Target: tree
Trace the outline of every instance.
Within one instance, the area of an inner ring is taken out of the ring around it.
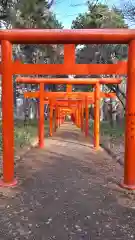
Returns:
[[[88,10],[87,12],[83,14],[79,14],[79,16],[73,21],[72,25],[72,29],[81,29],[102,28],[126,28],[128,27],[124,20],[124,17],[122,13],[118,9],[114,8],[110,9],[107,5],[102,4],[98,4],[93,7],[93,5],[88,5]],[[89,44],[91,45],[86,45],[85,44],[83,48],[78,48],[77,55],[77,59],[78,63],[95,63],[112,63],[117,59],[119,60],[126,59],[127,55],[127,46],[125,45],[113,44],[114,45],[107,44],[103,45],[99,44],[98,45],[94,44]]]
[[[79,14],[79,15],[72,23],[72,29],[86,29],[107,28],[128,28],[128,26],[125,22],[123,12],[118,9],[114,7],[110,9],[107,5],[99,3],[95,4],[88,3],[88,11],[83,14]],[[104,63],[102,64],[108,63],[112,64],[117,62],[118,60],[122,60],[127,58],[127,47],[126,45],[122,45],[114,44],[113,45],[107,44],[97,44],[99,45],[93,44],[89,44],[91,45],[86,45],[77,51],[77,62],[80,63]],[[107,86],[110,92],[111,91],[115,92],[117,96],[123,105],[124,106],[125,106],[124,99],[125,94],[121,88],[117,85],[107,85]],[[98,77],[95,75],[93,76],[88,76],[91,77]],[[104,75],[99,76],[104,78]],[[109,75],[108,75],[108,77],[114,77]],[[111,112],[110,116],[112,114],[112,110]],[[91,90],[93,89],[91,86]],[[112,118],[113,120],[113,115]],[[112,119],[111,122],[112,124]]]
[[[0,3],[0,20],[4,20],[7,16],[7,9],[8,9],[11,2],[10,0],[1,0]]]
[[[49,8],[54,0],[49,1],[49,5],[48,6],[48,1],[44,0],[8,0],[5,5],[3,5],[5,8],[5,17],[3,18],[3,22],[6,28],[10,29],[13,28],[26,29],[33,28],[44,29],[61,28],[63,27],[61,23],[57,20],[55,15]],[[52,45],[34,45],[30,44],[32,45],[15,45],[13,46],[13,50],[14,60],[18,59],[26,63],[55,63],[58,58],[59,54],[61,50],[61,46],[60,45],[56,46]],[[15,83],[14,89],[16,89],[16,84]],[[15,100],[16,98],[16,90],[15,91]],[[35,86],[31,86],[35,88],[37,87]]]
[[[87,12],[83,14],[79,14],[79,16],[73,21],[72,25],[72,29],[99,28],[126,28],[128,27],[126,23],[125,22],[123,12],[116,8],[109,9],[107,5],[99,3],[95,5],[89,3],[88,6],[88,10]],[[122,45],[116,44],[112,45],[108,44],[102,45],[90,44],[92,45],[84,45],[84,47],[80,49],[78,49],[77,54],[77,62],[80,63],[115,63],[119,60],[122,60],[127,58],[127,47],[126,45]],[[124,97],[124,94],[117,85],[110,85],[109,88],[111,91],[115,91],[118,97],[120,98],[121,93]]]
[[[129,25],[134,25],[135,23],[135,1],[133,0],[121,0],[120,3],[120,10],[123,14],[125,18],[125,19],[129,21]]]
[[[113,7],[111,10],[107,5],[99,3],[96,5],[90,4],[89,2],[88,7],[88,11],[83,14],[79,14],[79,15],[72,23],[72,27],[70,27],[74,29],[97,28],[126,28],[128,27],[124,20],[124,16],[122,12],[118,9]]]
[[[62,28],[62,24],[57,20],[55,15],[48,9],[48,5],[48,1],[44,0],[8,0],[6,6],[6,10],[7,14],[5,20],[4,18],[4,23],[7,29],[8,28],[39,28],[37,29],[42,28],[42,29],[49,28],[49,29],[54,28]],[[44,46],[42,45],[38,46],[38,52],[37,50],[37,46],[35,45],[23,46],[22,44],[21,46],[15,47],[14,52],[15,57],[17,58],[18,56],[22,58],[21,60],[24,61],[31,62],[39,59],[38,58],[37,55],[40,55],[40,62],[42,57],[43,62],[50,57],[49,54],[53,57],[57,51],[57,49],[52,46],[48,45]],[[44,55],[41,57],[41,52],[43,53],[44,51]],[[52,0],[49,3],[50,5],[52,2]],[[18,54],[20,50],[21,54]]]
[[[15,11],[15,7],[20,5],[20,2],[23,6],[24,1],[16,0],[0,0],[0,20],[2,20],[9,19],[10,14],[14,9]],[[44,4],[46,5],[46,9],[48,9],[49,10],[53,4],[54,2],[54,0],[52,0],[48,1],[44,0]],[[37,0],[36,3],[37,5]],[[30,2],[29,0],[28,2]]]
[[[55,15],[47,8],[47,1],[43,0],[18,0],[14,6],[14,8],[10,9],[10,15],[7,21],[8,25],[12,28],[38,28],[45,29],[58,28],[62,28],[62,24],[57,20]],[[56,58],[60,51],[60,46],[57,47],[52,45],[20,45],[15,48],[15,56],[16,58],[20,58],[21,61],[29,63],[44,63],[55,62]]]

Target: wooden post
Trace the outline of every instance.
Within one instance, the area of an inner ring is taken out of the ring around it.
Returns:
[[[97,150],[99,147],[99,134],[100,118],[100,84],[98,83],[95,84],[95,88],[94,101],[95,101],[94,108],[94,146]]]
[[[89,131],[89,115],[88,102],[88,98],[86,95],[85,100],[85,136],[88,137]]]
[[[128,78],[127,83],[126,102],[126,121],[125,140],[125,154],[124,173],[124,183],[122,183],[122,185],[124,188],[131,189],[135,189],[135,40],[132,40],[129,45],[128,65]]]
[[[58,127],[58,107],[56,103],[55,110],[55,133]]]
[[[82,99],[81,106],[81,130],[83,133],[84,121],[84,110],[83,101]]]
[[[44,147],[44,83],[40,83],[39,99],[39,147],[42,148]]]
[[[80,129],[81,127],[81,106],[79,101],[78,106],[78,125]]]
[[[2,57],[2,106],[2,130],[3,150],[3,178],[0,182],[1,187],[2,186],[12,186],[16,185],[17,181],[14,178],[14,113],[13,94],[13,90],[12,69],[12,47],[11,43],[5,40],[4,39],[1,43]]]
[[[50,135],[52,138],[53,132],[53,111],[52,100],[50,100],[50,108],[49,121],[49,127]]]

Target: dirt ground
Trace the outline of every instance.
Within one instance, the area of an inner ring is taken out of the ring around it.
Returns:
[[[120,188],[117,184],[122,178],[123,168],[118,164],[101,148],[97,151],[94,150],[92,142],[89,138],[87,140],[75,126],[68,123],[63,125],[53,137],[46,139],[44,149],[33,148],[19,160],[16,166],[16,175],[18,180],[18,184],[14,189],[0,188],[0,240],[22,240],[26,239],[35,240],[102,240],[126,240],[135,239],[135,200],[134,193],[127,192]]]
[[[114,160],[123,166],[124,166],[124,151],[125,153],[124,144],[124,137],[122,136],[118,138],[110,136],[100,136],[100,143],[105,150],[112,156]]]

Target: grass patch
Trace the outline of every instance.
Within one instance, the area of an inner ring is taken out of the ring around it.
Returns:
[[[125,126],[124,125],[124,121],[121,122],[121,125],[119,125],[115,122],[114,121],[114,126],[112,127],[109,122],[105,121],[101,121],[103,122],[100,122],[100,135],[103,136],[109,136],[116,137],[120,137],[124,136],[124,130]],[[90,131],[92,130],[93,132],[94,122],[92,121],[90,121]]]
[[[15,120],[14,125],[15,126],[14,129],[15,149],[24,147],[25,146],[30,144],[32,139],[34,139],[38,134],[38,121],[36,120],[30,120],[26,123],[28,124],[24,124],[24,121],[20,120]],[[48,121],[45,121],[45,127],[44,125],[45,130],[45,134],[47,137],[48,133]],[[1,130],[0,132],[0,149],[2,152],[2,132]],[[0,131],[1,129],[1,127],[2,127],[0,122]]]

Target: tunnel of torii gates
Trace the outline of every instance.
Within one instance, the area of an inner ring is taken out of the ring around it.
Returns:
[[[50,137],[53,133],[53,112],[55,109],[55,126],[54,130],[56,130],[61,123],[63,123],[63,119],[65,119],[65,115],[70,114],[73,121],[80,129],[85,131],[85,135],[87,138],[89,131],[89,110],[88,105],[93,103],[95,107],[94,110],[94,146],[97,150],[99,147],[99,143],[100,111],[100,98],[112,98],[116,97],[116,93],[105,93],[100,91],[100,84],[110,83],[117,84],[121,83],[121,79],[112,79],[106,78],[100,80],[95,78],[93,79],[87,79],[89,78],[82,79],[78,78],[78,79],[62,79],[56,78],[50,79],[36,78],[38,79],[32,78],[22,78],[20,77],[16,79],[16,83],[39,83],[40,87],[39,86],[39,91],[33,92],[25,92],[24,95],[25,98],[38,98],[39,100],[39,132],[38,130],[39,136],[39,146],[40,148],[44,147],[44,104],[48,104],[50,107],[49,121]],[[67,85],[67,92],[44,92],[44,84],[51,83],[55,84],[60,82]],[[72,84],[84,84],[84,81],[86,85],[87,83],[95,85],[95,92],[72,92]],[[84,108],[85,110],[85,123],[84,120]],[[67,82],[70,83],[71,84],[67,84]]]
[[[72,30],[50,29],[46,30],[42,29],[26,29],[22,30],[16,29],[10,30],[0,30],[1,54],[2,55],[0,67],[0,72],[2,76],[2,131],[3,153],[3,176],[0,183],[1,186],[13,186],[17,184],[17,180],[14,176],[14,113],[13,109],[14,105],[13,92],[13,83],[12,79],[13,75],[55,75],[102,75],[113,75],[117,76],[122,75],[127,75],[126,109],[125,120],[126,125],[125,128],[125,136],[124,179],[120,184],[123,187],[129,189],[135,189],[135,30],[131,29],[96,29]],[[77,64],[75,60],[75,47],[79,44],[128,44],[128,60],[112,64]],[[12,44],[64,44],[64,64],[24,64],[19,61],[14,61],[12,55]],[[62,83],[69,84],[77,84],[76,82],[69,82],[69,80],[64,81],[60,79],[56,81],[50,79],[49,83],[58,84]],[[37,84],[47,84],[46,79],[34,79]],[[86,80],[82,80],[78,84],[86,84],[92,84],[93,79]],[[93,83],[97,89],[101,83],[102,85],[104,80],[100,79],[97,83],[93,82]],[[40,92],[39,97],[44,99],[44,94],[48,94]],[[96,102],[100,103],[98,95],[94,104],[96,107]],[[106,82],[108,85],[112,80],[108,78]],[[83,96],[87,102],[88,101],[88,97]],[[99,91],[93,91],[95,95]],[[34,80],[26,79],[27,80],[33,81]],[[52,96],[49,100],[52,100]],[[82,99],[84,98],[78,97]]]

